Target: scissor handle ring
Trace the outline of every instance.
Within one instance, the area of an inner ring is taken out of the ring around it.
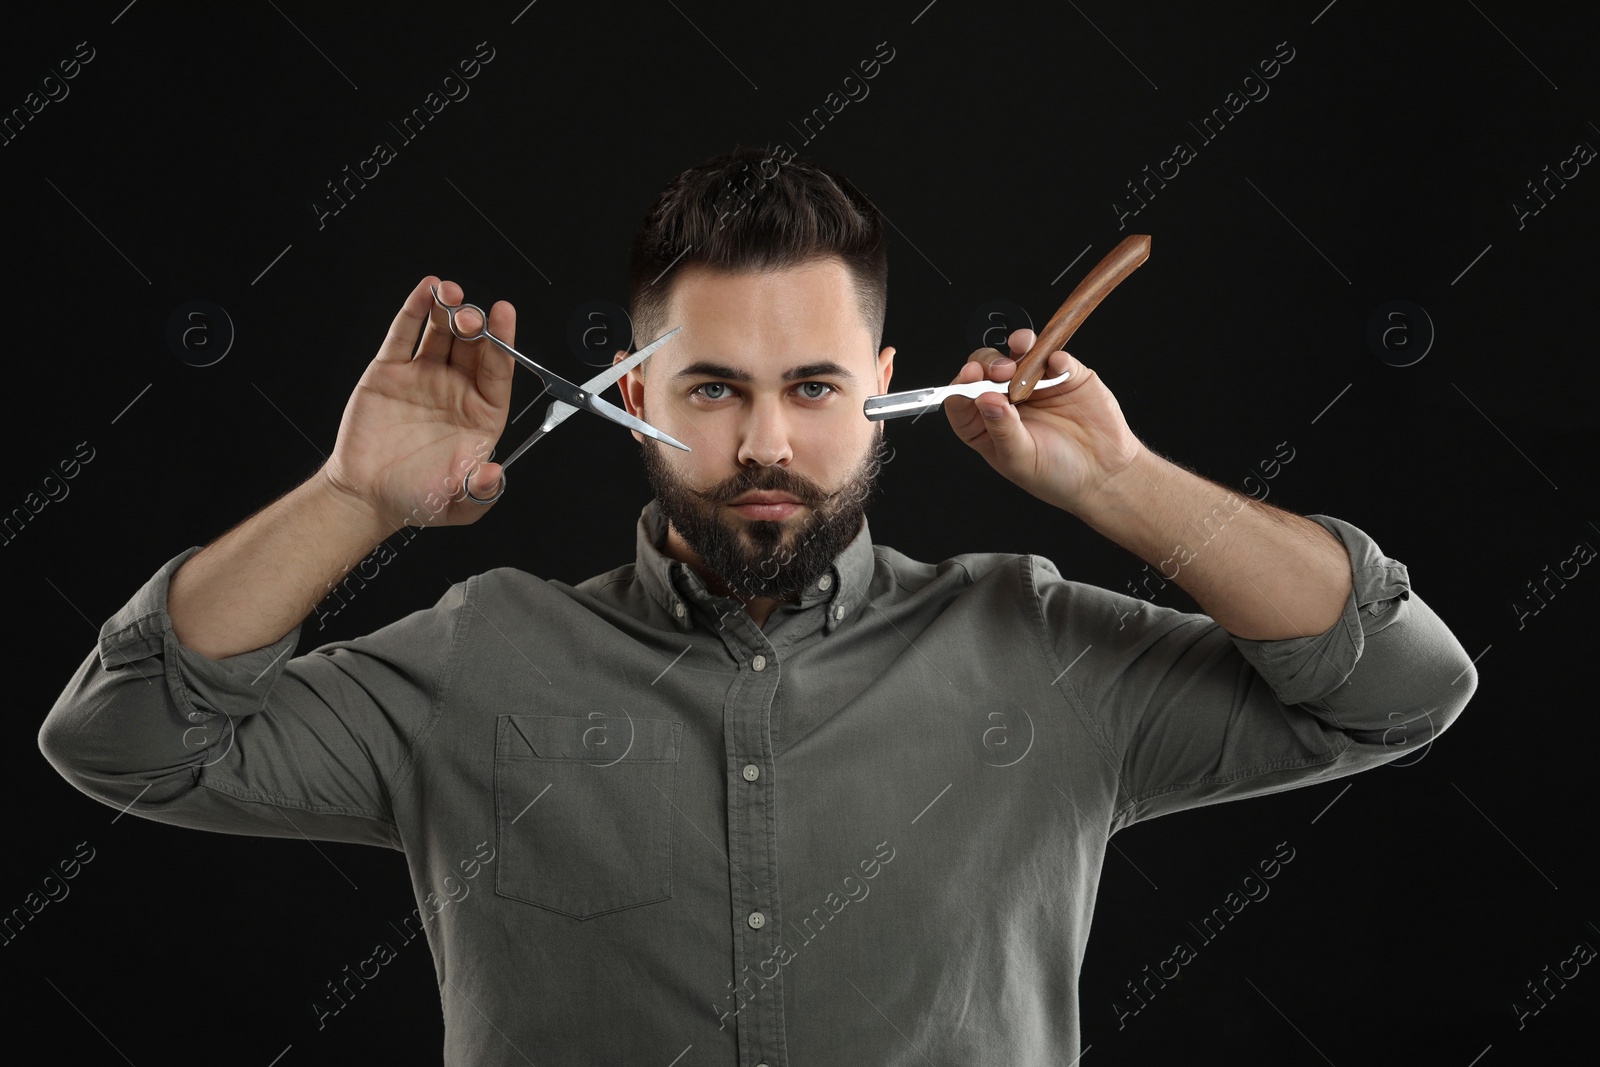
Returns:
[[[454,305],[446,304],[440,296],[437,286],[430,285],[436,304],[445,310],[450,331],[455,338],[469,342],[479,340],[488,336],[487,323],[487,315],[482,308],[474,304],[465,302]],[[455,322],[458,311],[469,308],[478,312],[481,320],[480,330],[470,335],[462,333]]]
[[[463,477],[462,490],[465,498],[476,504],[485,505],[491,504],[500,498],[504,493],[507,484],[507,480],[504,471],[502,471],[497,489],[493,496],[484,500],[471,495],[468,483],[473,472],[469,472]]]

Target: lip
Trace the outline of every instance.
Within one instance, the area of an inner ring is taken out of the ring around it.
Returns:
[[[785,519],[799,510],[802,505],[792,501],[780,501],[768,502],[752,501],[752,502],[729,504],[737,511],[746,518],[772,521]]]
[[[731,502],[736,506],[751,504],[799,503],[795,498],[788,494],[775,491],[752,491]]]

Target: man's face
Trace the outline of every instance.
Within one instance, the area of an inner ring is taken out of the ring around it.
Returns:
[[[642,445],[645,471],[669,526],[669,556],[688,552],[728,590],[739,596],[793,600],[821,575],[858,531],[884,455],[883,425],[866,420],[861,409],[866,397],[888,391],[894,348],[876,354],[843,261],[832,258],[774,272],[729,274],[691,266],[676,276],[666,329],[682,329],[649,359],[643,381],[634,370],[620,382],[626,410],[694,449],[689,454],[633,432]],[[744,502],[754,494],[785,496],[794,503],[764,506]]]

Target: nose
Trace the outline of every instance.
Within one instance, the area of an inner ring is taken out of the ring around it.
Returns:
[[[792,449],[780,398],[764,395],[753,402],[742,425],[738,458],[740,465],[753,463],[760,466],[787,465],[792,458]]]

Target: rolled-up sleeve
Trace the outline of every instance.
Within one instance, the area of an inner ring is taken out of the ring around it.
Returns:
[[[410,763],[411,744],[441,706],[453,664],[465,589],[456,584],[436,604],[362,638],[329,643],[295,658],[301,624],[268,646],[220,659],[210,659],[179,643],[166,610],[169,579],[200,548],[196,545],[167,561],[101,629],[99,639],[47,714],[38,736],[44,757],[77,789],[106,804],[152,820],[218,832],[356,842],[402,848],[391,799]]]
[[[1340,617],[1322,634],[1278,640],[1248,640],[1230,635],[1210,618],[1060,578],[1046,560],[1035,564],[1035,579],[1050,642],[1063,665],[1081,655],[1064,677],[1063,696],[1078,702],[1118,771],[1116,827],[1197,806],[1294,788],[1356,773],[1416,752],[1452,725],[1477,688],[1477,673],[1463,646],[1412,587],[1407,566],[1383,554],[1372,538],[1352,524],[1330,516],[1309,515],[1343,542],[1351,563],[1352,588]]]

